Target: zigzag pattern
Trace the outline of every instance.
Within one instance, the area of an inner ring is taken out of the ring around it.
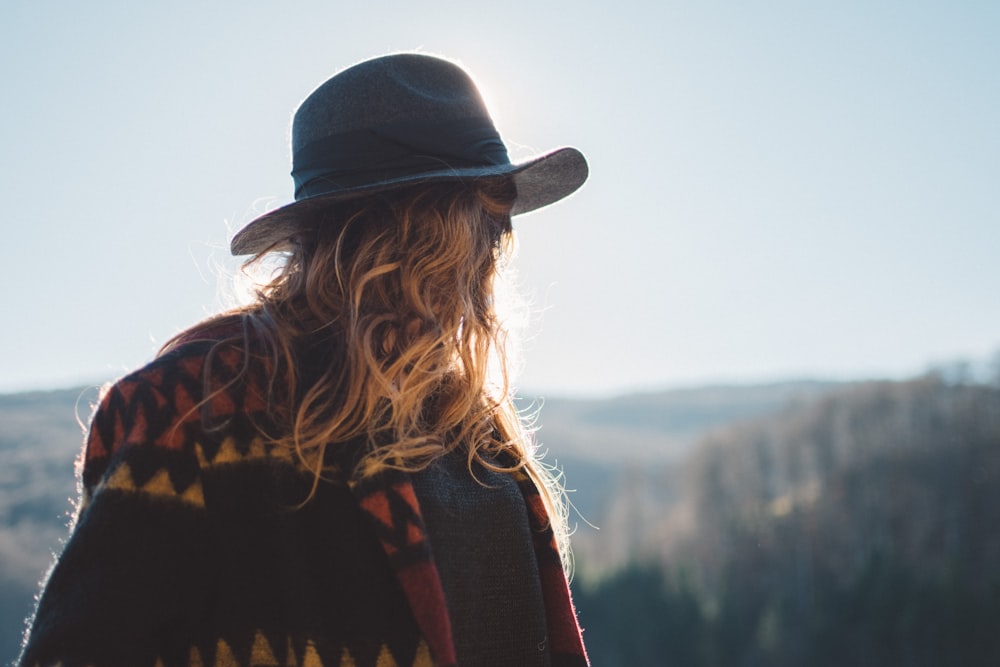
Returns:
[[[103,480],[94,488],[85,491],[81,509],[89,504],[96,493],[107,491],[143,494],[163,500],[175,500],[197,507],[205,507],[200,471],[222,466],[265,461],[300,469],[295,456],[288,448],[266,443],[259,437],[242,444],[228,436],[220,443],[210,443],[209,447],[197,442],[193,447],[197,470],[189,462],[188,458],[171,452],[164,452],[153,446],[134,447],[122,461],[105,472]],[[325,479],[343,478],[341,468],[328,464],[323,470]]]
[[[237,647],[223,639],[218,640],[210,655],[192,646],[187,663],[187,667],[434,667],[427,643],[421,641],[411,656],[396,656],[385,643],[376,651],[352,650],[346,646],[335,648],[325,648],[310,640],[295,642],[290,636],[272,643],[262,631],[256,631],[251,644]],[[168,667],[161,659],[153,667]]]
[[[266,367],[255,363],[240,382],[229,384],[242,368],[244,355],[229,347],[213,355],[211,385],[226,388],[203,401],[205,381],[205,354],[214,342],[202,341],[184,345],[119,381],[104,396],[93,420],[86,445],[82,475],[83,493],[80,509],[86,508],[99,490],[144,494],[162,500],[172,499],[196,507],[204,507],[204,495],[199,478],[200,471],[226,465],[262,461],[298,467],[297,455],[287,448],[265,441],[260,435],[260,428],[273,429],[273,420],[261,395]],[[328,464],[323,471],[325,479],[343,479],[340,468]]]
[[[391,560],[397,568],[416,562],[429,559],[430,549],[425,527],[419,512],[418,505],[412,485],[407,481],[402,481],[368,493],[362,492],[358,494],[362,508],[373,518],[377,534]]]
[[[214,355],[211,370],[211,386],[226,389],[205,397],[204,356],[211,344],[206,342],[187,345],[159,358],[148,366],[118,381],[105,395],[95,416],[87,443],[85,463],[104,461],[121,448],[136,445],[153,445],[170,450],[178,450],[191,442],[201,442],[206,450],[219,446],[223,431],[240,442],[251,443],[258,431],[257,426],[271,426],[271,420],[259,387],[266,386],[266,369],[255,364],[241,382],[232,382],[241,368],[243,355],[229,348]]]
[[[238,441],[232,437],[226,437],[219,443],[211,443],[207,446],[200,443],[195,444],[195,453],[201,468],[266,459],[281,461],[295,465],[294,455],[290,449],[270,443],[265,443],[262,438],[256,437],[246,441]]]
[[[346,646],[330,650],[324,650],[311,640],[296,642],[290,637],[278,641],[279,649],[261,631],[257,631],[250,645],[235,648],[224,639],[217,640],[215,646],[203,651],[195,646],[191,648],[183,667],[435,667],[427,644],[421,640],[412,656],[395,656],[386,644],[382,644],[376,652],[359,650],[352,651]],[[151,667],[173,667],[176,663],[160,658],[156,659]],[[62,667],[62,662],[49,665],[35,663],[32,667]]]
[[[187,486],[180,488],[171,478],[169,470],[165,468],[161,469],[146,481],[137,482],[132,470],[127,462],[117,467],[104,483],[98,488],[97,493],[104,489],[125,492],[143,493],[153,497],[173,499],[198,507],[204,507],[204,496],[201,481],[197,480]]]

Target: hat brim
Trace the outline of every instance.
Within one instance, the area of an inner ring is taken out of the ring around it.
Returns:
[[[332,203],[422,183],[471,180],[510,175],[515,185],[518,195],[510,215],[527,213],[555,202],[573,193],[586,181],[589,171],[585,157],[576,148],[564,147],[518,164],[444,169],[381,181],[365,185],[345,188],[304,199],[285,205],[258,217],[249,223],[232,238],[231,251],[233,255],[257,254],[269,250],[280,249],[282,243],[302,228],[303,221]]]

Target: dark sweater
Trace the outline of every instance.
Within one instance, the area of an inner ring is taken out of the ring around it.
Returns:
[[[191,342],[117,382],[102,399],[88,435],[82,465],[82,504],[74,529],[44,588],[20,664],[109,667],[296,665],[309,666],[455,665],[456,653],[444,592],[410,477],[396,472],[359,480],[351,474],[358,447],[348,442],[329,448],[326,477],[312,500],[299,510],[293,508],[307,496],[312,479],[285,450],[268,445],[258,434],[275,428],[262,400],[265,371],[252,365],[247,379],[216,395],[200,410],[206,342]],[[526,507],[543,600],[552,664],[557,667],[587,664],[564,576],[537,490],[523,474],[514,478]],[[242,355],[229,349],[211,369],[220,386],[242,365]]]
[[[428,532],[432,551],[441,579],[452,625],[458,660],[464,666],[486,667],[491,666],[545,667],[549,665],[544,604],[537,564],[532,547],[529,521],[523,499],[517,485],[509,475],[492,471],[480,465],[474,466],[475,479],[470,473],[464,452],[457,452],[434,462],[428,469],[413,476],[413,483]]]

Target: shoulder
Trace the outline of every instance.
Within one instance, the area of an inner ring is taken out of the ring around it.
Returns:
[[[104,390],[92,420],[88,456],[110,455],[117,448],[134,441],[155,442],[164,440],[164,427],[174,425],[200,402],[203,392],[199,380],[205,364],[207,344],[200,343],[195,345],[178,347],[141,368],[119,379]],[[172,444],[164,441],[158,443],[169,448]]]
[[[196,454],[195,446],[204,447],[227,436],[243,439],[252,437],[268,414],[265,388],[268,384],[266,364],[249,352],[239,336],[231,335],[240,330],[227,327],[176,338],[165,352],[148,364],[116,381],[104,391],[92,419],[82,462],[84,488],[94,484],[113,467],[112,462],[140,450],[189,458]]]

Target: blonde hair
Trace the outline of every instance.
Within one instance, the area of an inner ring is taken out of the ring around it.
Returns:
[[[568,553],[562,492],[555,475],[539,461],[512,401],[506,354],[506,333],[494,305],[494,282],[499,266],[510,255],[512,242],[510,212],[516,193],[508,179],[484,179],[471,185],[433,184],[336,204],[311,221],[288,243],[287,259],[271,280],[258,289],[255,303],[201,323],[164,346],[165,351],[231,320],[241,320],[244,351],[249,355],[251,335],[272,358],[270,383],[281,390],[267,393],[272,411],[287,416],[287,428],[268,436],[274,443],[292,448],[314,477],[310,499],[322,477],[326,448],[360,437],[368,444],[355,472],[365,478],[388,468],[414,472],[441,456],[463,447],[471,471],[474,461],[495,471],[525,471],[539,488],[564,559]],[[259,263],[267,250],[247,263]],[[206,396],[221,389],[206,387]],[[233,344],[232,337],[216,346]]]

